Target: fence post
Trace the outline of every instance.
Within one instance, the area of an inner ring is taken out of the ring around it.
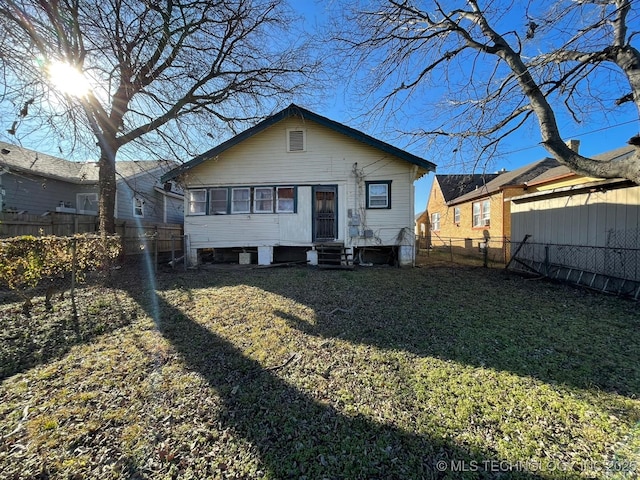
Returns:
[[[155,228],[155,232],[153,236],[154,254],[154,273],[157,273],[158,261],[158,234],[157,225]]]
[[[488,239],[485,239],[484,247],[483,252],[483,267],[487,268],[488,266],[488,253],[489,243]]]
[[[71,243],[72,257],[71,279],[70,292],[72,307],[73,317],[74,321],[74,325],[76,329],[76,333],[79,334],[79,328],[78,319],[77,308],[75,300],[75,290],[77,270],[77,238],[73,238]]]
[[[175,237],[172,233],[171,238],[171,263],[172,269],[175,269]]]
[[[449,241],[450,251],[450,259],[453,264],[453,255],[452,242],[450,237]]]
[[[549,249],[549,245],[545,245],[544,250],[545,248],[545,260],[544,258],[545,274],[548,278],[550,273],[550,268]]]

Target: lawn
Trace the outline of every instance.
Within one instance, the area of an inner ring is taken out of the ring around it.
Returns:
[[[160,272],[153,287],[143,272],[127,270],[117,273],[109,286],[88,286],[77,290],[77,321],[68,298],[54,303],[54,313],[47,313],[42,299],[35,300],[32,318],[23,317],[20,305],[6,300],[0,307],[0,478],[141,478],[399,479],[424,478],[638,478],[640,455],[640,322],[637,303],[481,267],[441,265],[410,269],[374,268],[351,271],[321,271],[304,268],[258,269],[243,266],[211,268],[192,272]]]

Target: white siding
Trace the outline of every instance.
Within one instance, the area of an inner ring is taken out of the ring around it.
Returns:
[[[412,234],[414,225],[413,202],[413,184],[417,170],[412,164],[314,123],[291,119],[282,121],[185,173],[181,179],[188,189],[219,186],[297,186],[297,212],[293,214],[270,214],[185,216],[185,233],[190,236],[191,248],[293,245],[312,245],[312,185],[334,185],[338,187],[338,240],[344,241],[346,245],[397,245],[399,234],[405,230]],[[366,209],[365,181],[391,181],[391,209]],[[360,213],[363,224],[360,229],[374,230],[374,239],[350,238],[348,209]],[[287,129],[305,129],[306,148],[304,152],[287,152]],[[359,173],[358,178],[354,173],[354,167]],[[414,243],[410,234],[409,245]]]

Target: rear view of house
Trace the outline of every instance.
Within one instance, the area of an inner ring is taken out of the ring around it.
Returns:
[[[322,263],[324,250],[334,249],[339,253],[338,264],[389,259],[410,266],[414,260],[414,181],[435,168],[433,163],[371,137],[363,133],[292,104],[280,112],[164,175],[162,181],[176,180],[185,190],[185,233],[189,241],[188,254],[192,264],[203,260],[203,256],[238,261],[241,253],[253,255],[252,260],[264,265],[276,262],[296,260]]]

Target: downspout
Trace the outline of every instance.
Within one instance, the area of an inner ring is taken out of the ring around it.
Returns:
[[[166,194],[162,194],[163,200],[163,223],[167,224],[167,196]]]

